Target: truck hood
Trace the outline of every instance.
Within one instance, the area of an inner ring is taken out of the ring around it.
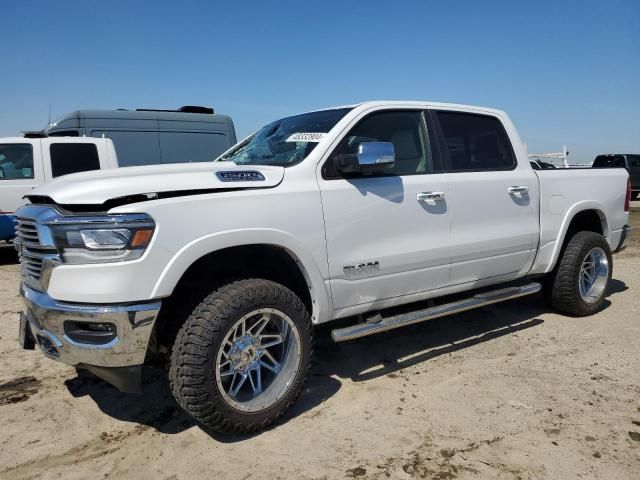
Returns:
[[[134,167],[126,167],[67,175],[35,189],[28,194],[26,198],[47,197],[61,205],[99,205],[111,200],[145,195],[149,198],[163,197],[169,194],[173,196],[221,190],[274,187],[282,181],[284,174],[284,167],[248,165],[239,166],[231,162],[207,162],[203,163],[176,164]]]

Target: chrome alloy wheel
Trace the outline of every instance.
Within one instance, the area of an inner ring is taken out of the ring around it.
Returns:
[[[607,255],[601,247],[594,247],[588,252],[583,261],[580,269],[579,280],[579,288],[580,294],[583,300],[588,303],[594,303],[601,297],[607,285],[609,273],[609,263]]]
[[[284,396],[298,372],[301,360],[302,348],[298,329],[289,316],[281,311],[270,308],[261,308],[244,315],[232,325],[221,343],[216,358],[216,383],[225,401],[233,408],[246,412],[258,412],[271,406]]]

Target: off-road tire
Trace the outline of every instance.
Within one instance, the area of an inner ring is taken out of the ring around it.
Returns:
[[[179,405],[185,410],[200,424],[206,428],[224,433],[247,434],[264,429],[286,412],[296,400],[303,388],[309,374],[313,345],[312,329],[309,314],[303,302],[289,289],[275,282],[261,279],[245,279],[228,284],[208,295],[194,310],[178,332],[172,351],[169,373],[170,388]],[[257,412],[244,412],[231,407],[224,399],[215,380],[216,356],[221,343],[228,331],[237,319],[254,310],[263,307],[277,309],[288,315],[298,329],[301,342],[301,357],[299,367],[286,393],[270,407]]]
[[[611,278],[613,265],[611,252],[608,243],[602,235],[588,231],[582,231],[574,234],[570,239],[562,252],[555,269],[545,280],[543,284],[545,298],[548,304],[555,309],[568,314],[579,316],[591,315],[601,309],[607,293]],[[580,295],[579,284],[580,269],[583,261],[588,252],[595,247],[599,247],[603,249],[607,256],[609,267],[607,286],[597,300],[591,303],[586,302]]]

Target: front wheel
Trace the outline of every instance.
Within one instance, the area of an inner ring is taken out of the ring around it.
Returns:
[[[607,293],[612,274],[612,255],[608,244],[603,236],[589,231],[583,231],[575,234],[569,241],[559,259],[557,267],[550,275],[545,285],[545,295],[551,306],[563,312],[575,315],[582,316],[593,314],[601,308]]]
[[[231,283],[212,293],[201,302],[179,331],[173,348],[170,371],[171,388],[177,401],[190,415],[207,428],[223,432],[246,433],[257,431],[269,425],[289,408],[302,390],[308,374],[312,351],[311,325],[308,313],[302,301],[286,287],[268,280],[250,279]]]

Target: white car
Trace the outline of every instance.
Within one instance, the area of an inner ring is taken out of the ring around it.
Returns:
[[[544,290],[549,306],[572,315],[588,315],[602,308],[612,273],[612,251],[623,249],[628,238],[629,177],[624,169],[533,170],[518,134],[505,112],[485,108],[424,102],[369,102],[297,115],[272,122],[225,153],[215,163],[140,167],[70,175],[32,191],[31,204],[20,209],[18,245],[23,263],[21,291],[26,302],[19,335],[24,348],[34,348],[34,340],[47,357],[93,372],[125,391],[139,391],[140,368],[151,355],[163,355],[170,361],[170,385],[179,404],[203,426],[223,431],[250,432],[267,426],[291,406],[303,387],[309,371],[315,325],[350,317],[352,324],[332,330],[335,342],[353,339]],[[444,296],[468,291],[462,300],[451,301]],[[425,299],[438,299],[425,308]]]
[[[117,167],[118,163],[113,143],[110,139],[98,138],[65,137],[45,138],[6,137],[0,139],[0,241],[9,241],[15,236],[15,211],[27,202],[22,198],[34,188],[62,175],[79,172]]]

